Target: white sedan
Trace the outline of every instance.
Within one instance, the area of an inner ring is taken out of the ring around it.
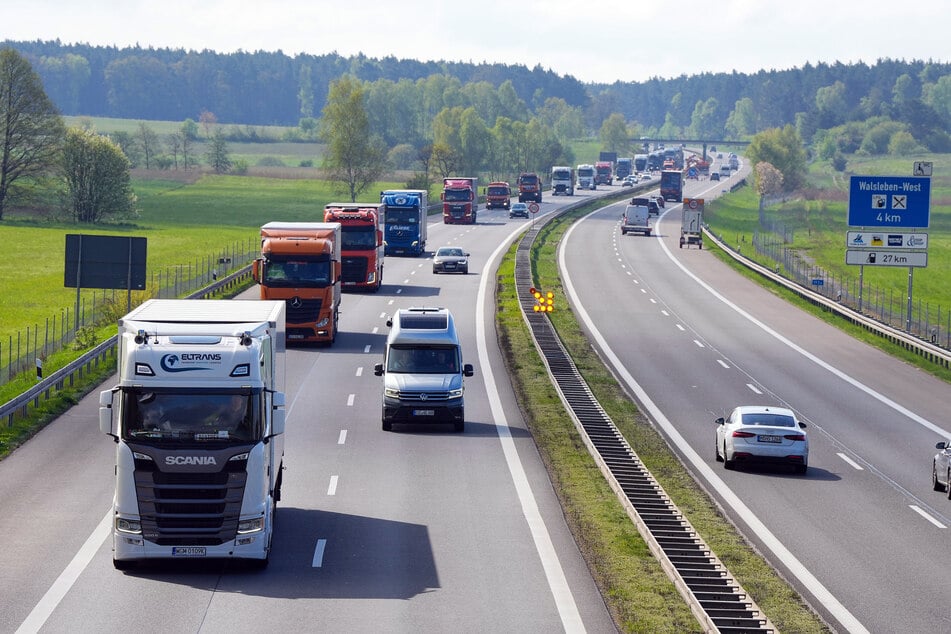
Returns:
[[[809,443],[805,430],[806,425],[798,420],[793,411],[787,408],[768,406],[741,406],[735,408],[727,419],[721,418],[716,419],[716,461],[723,462],[726,469],[732,469],[740,462],[784,463],[792,465],[797,473],[805,474],[808,466]]]
[[[951,498],[951,441],[937,442],[936,447],[939,451],[933,458],[933,463],[932,484],[935,491],[946,491],[950,500]]]

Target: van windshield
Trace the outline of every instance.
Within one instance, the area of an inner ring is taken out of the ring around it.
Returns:
[[[403,346],[395,345],[390,347],[387,356],[386,371],[398,373],[414,373],[449,374],[458,373],[460,368],[458,349],[452,346]]]

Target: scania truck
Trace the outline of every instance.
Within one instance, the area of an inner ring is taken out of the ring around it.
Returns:
[[[477,223],[478,197],[478,177],[452,177],[444,179],[441,197],[443,204],[443,219],[445,224],[473,224]]]
[[[324,209],[324,222],[339,222],[341,226],[341,258],[342,282],[344,290],[368,290],[374,292],[378,292],[382,284],[384,261],[383,224],[386,207],[385,203],[328,203]]]
[[[242,559],[254,567],[266,567],[270,556],[276,504],[281,498],[285,420],[285,304],[281,301],[169,300],[150,299],[118,320],[118,384],[100,393],[99,428],[115,440],[115,490],[111,531],[114,567],[123,570],[152,559]]]
[[[386,255],[408,255],[419,256],[425,253],[428,226],[427,222],[428,204],[428,194],[426,190],[386,190],[381,193],[381,202],[386,204],[384,228],[384,251]]]
[[[252,263],[252,278],[260,284],[261,300],[281,300],[287,303],[287,338],[289,342],[331,344],[335,341],[338,328],[338,317],[341,298],[341,224],[336,222],[270,222],[261,227],[262,248],[261,257]]]

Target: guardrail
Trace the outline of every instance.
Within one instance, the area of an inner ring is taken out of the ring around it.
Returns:
[[[108,358],[115,358],[115,350],[119,336],[113,336],[82,355],[74,361],[41,380],[29,390],[0,406],[0,420],[7,419],[7,426],[12,426],[18,412],[26,416],[30,407],[38,407],[42,400],[49,400],[54,393],[63,389],[67,383],[72,386],[77,375],[81,378],[84,372],[91,368],[95,368]],[[244,283],[251,273],[250,264],[188,296],[189,299],[200,299],[230,290]]]

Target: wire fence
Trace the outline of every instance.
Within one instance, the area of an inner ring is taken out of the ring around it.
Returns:
[[[894,288],[878,287],[852,276],[845,276],[818,266],[804,258],[794,249],[787,247],[793,241],[794,233],[782,224],[761,217],[762,230],[755,231],[752,245],[756,252],[774,262],[778,273],[797,283],[879,322],[946,349],[951,349],[951,312],[947,307],[919,300],[909,303],[908,293]]]
[[[92,340],[93,329],[116,321],[130,309],[133,302],[137,304],[149,298],[177,298],[185,296],[246,265],[260,254],[260,243],[253,237],[244,243],[235,243],[212,254],[206,254],[189,263],[150,272],[146,290],[130,293],[123,289],[99,289],[82,291],[78,306],[64,307],[60,312],[47,318],[44,323],[37,323],[7,337],[6,341],[0,340],[0,384],[6,384],[18,375],[36,369],[38,378],[42,373],[43,360],[73,344],[83,348],[99,343]]]

